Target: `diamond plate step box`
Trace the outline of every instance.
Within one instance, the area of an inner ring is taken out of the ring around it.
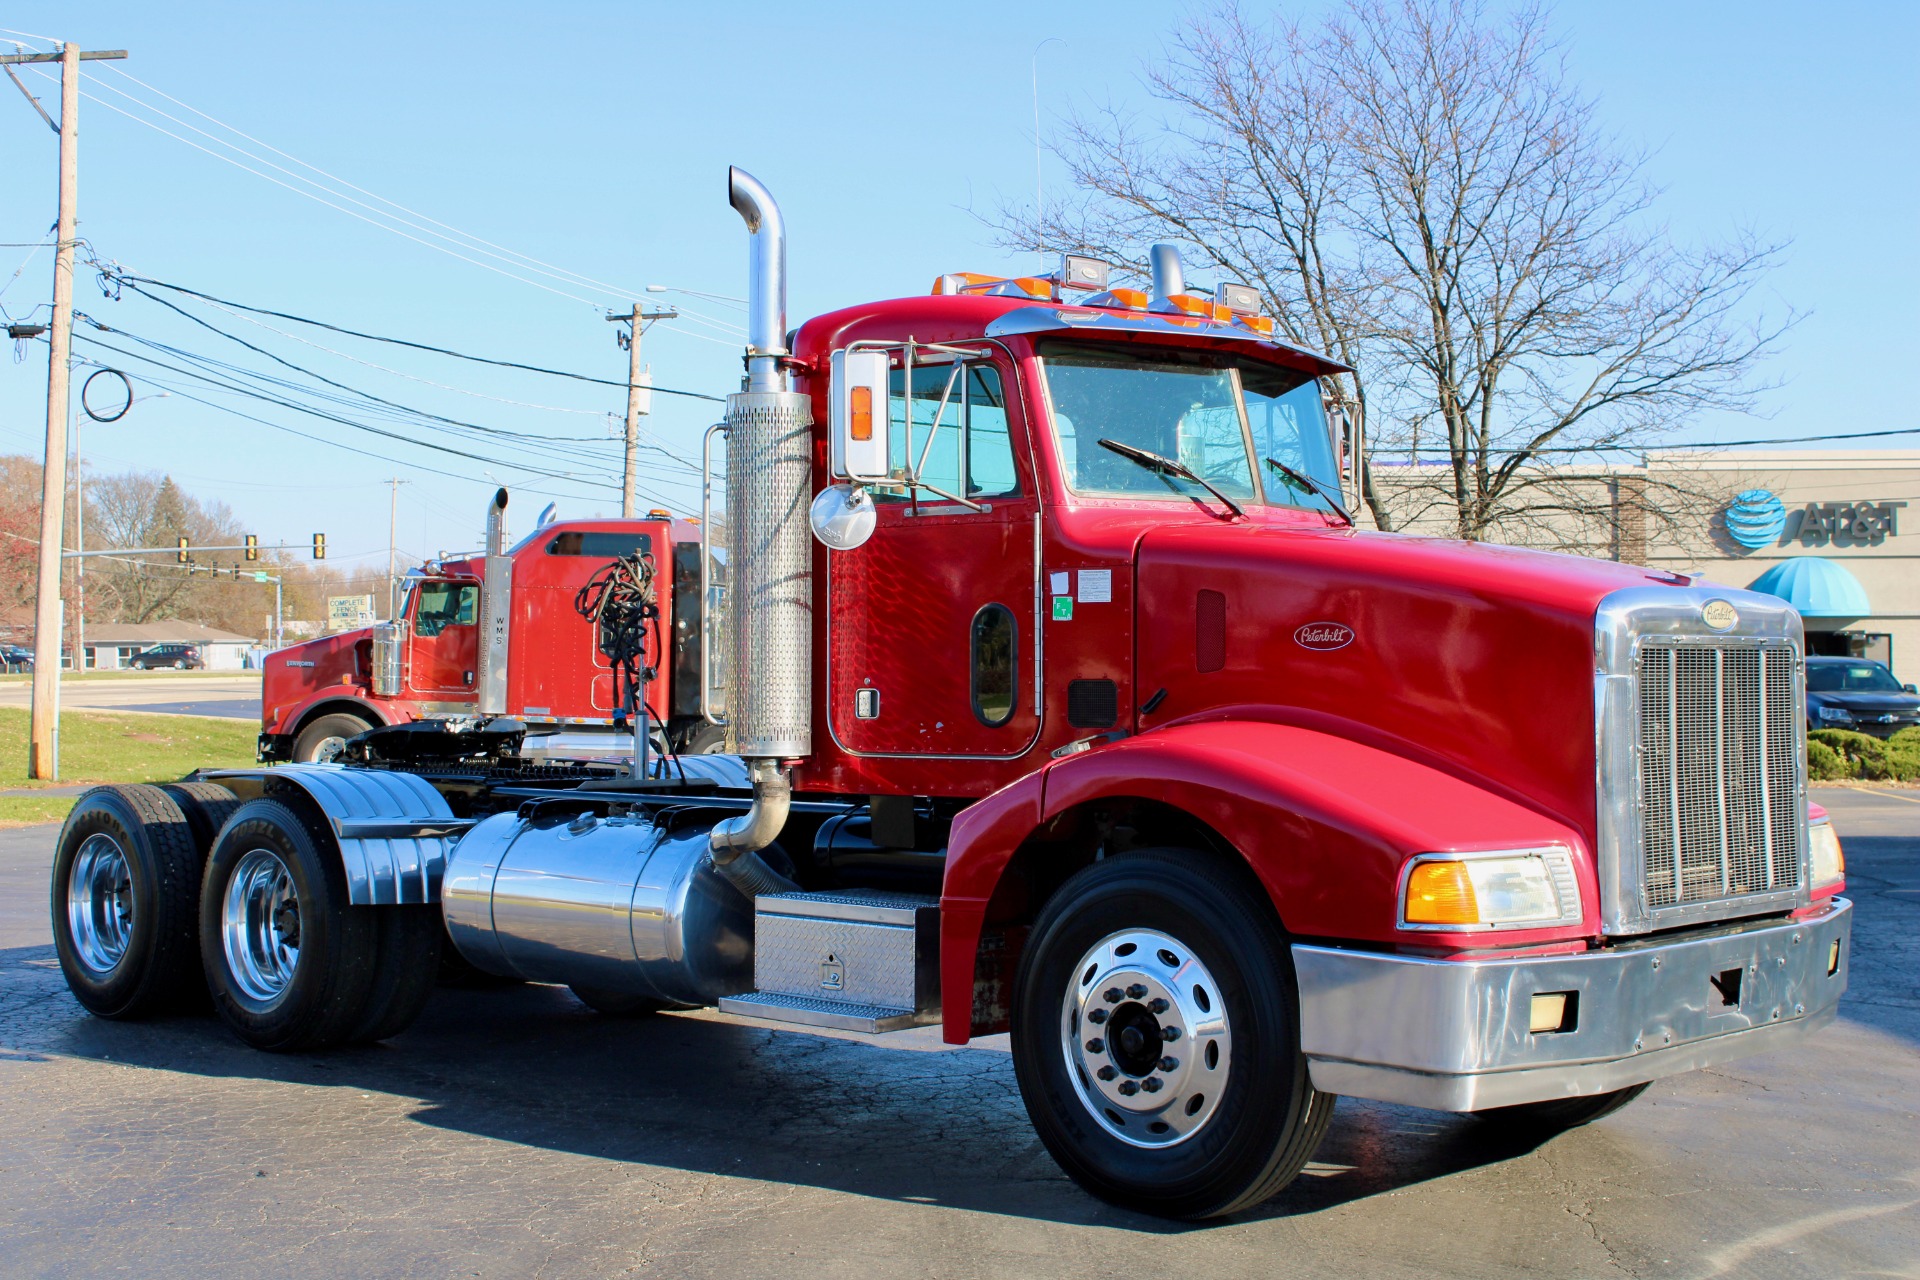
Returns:
[[[800,1024],[876,1033],[939,1021],[937,901],[931,897],[873,892],[801,892],[758,896],[755,906],[755,992],[721,999],[721,1011]]]

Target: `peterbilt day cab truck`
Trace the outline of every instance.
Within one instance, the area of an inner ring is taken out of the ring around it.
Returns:
[[[728,755],[664,761],[651,770],[521,760],[527,725],[509,716],[357,741],[345,762],[217,771],[172,788],[100,788],[82,799],[61,836],[52,885],[58,953],[73,993],[99,1015],[133,1017],[204,987],[239,1037],[265,1050],[309,1049],[396,1034],[424,1002],[440,931],[469,963],[503,976],[568,985],[598,1009],[631,1013],[703,1004],[785,1025],[873,1032],[937,1022],[949,1043],[1009,1030],[1018,1083],[1039,1137],[1071,1177],[1109,1201],[1182,1219],[1230,1214],[1274,1194],[1314,1153],[1338,1093],[1563,1127],[1607,1115],[1659,1077],[1791,1043],[1831,1019],[1847,979],[1849,920],[1838,839],[1805,794],[1802,625],[1782,601],[1635,566],[1360,530],[1344,513],[1360,425],[1327,408],[1341,365],[1280,340],[1244,290],[1188,291],[1172,250],[1157,248],[1151,291],[1108,288],[1102,263],[1068,258],[1048,277],[941,276],[931,295],[842,308],[786,331],[784,224],[768,191],[736,169],[729,198],[750,229],[748,377],[708,441],[724,436],[732,602],[726,633]]]
[[[521,749],[529,758],[631,752],[631,735],[615,732],[617,684],[610,662],[597,646],[594,624],[572,606],[581,587],[612,558],[633,555],[651,558],[662,581],[658,625],[662,654],[643,696],[651,727],[676,749],[702,754],[720,746],[720,730],[700,713],[697,635],[707,617],[700,592],[700,538],[694,525],[657,510],[646,518],[549,521],[511,548],[506,544],[506,491],[489,506],[485,550],[430,562],[408,577],[400,615],[393,620],[292,645],[268,655],[263,676],[261,761],[332,761],[350,739],[372,728],[483,715],[517,717],[530,727]]]

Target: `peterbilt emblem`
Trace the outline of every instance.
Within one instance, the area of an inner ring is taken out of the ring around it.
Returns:
[[[1346,625],[1338,622],[1321,621],[1305,624],[1296,629],[1293,637],[1297,645],[1311,650],[1324,651],[1343,648],[1354,640],[1354,631]]]
[[[1736,625],[1739,620],[1738,612],[1732,604],[1724,600],[1716,599],[1708,601],[1703,607],[1701,615],[1703,623],[1712,630],[1725,631]]]
[[[820,985],[823,990],[837,992],[844,990],[845,982],[845,973],[843,964],[831,952],[820,966],[821,981]]]

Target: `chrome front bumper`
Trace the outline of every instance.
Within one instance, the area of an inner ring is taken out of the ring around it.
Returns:
[[[1783,1046],[1831,1020],[1847,980],[1851,903],[1841,897],[1808,919],[1706,930],[1672,942],[1644,941],[1573,955],[1447,961],[1309,945],[1292,947],[1300,995],[1302,1043],[1315,1087],[1328,1092],[1442,1110],[1467,1111],[1605,1092]],[[1562,1032],[1529,1031],[1533,995],[1574,992],[1573,1026]],[[1734,970],[1739,972],[1736,1002],[1726,998]]]

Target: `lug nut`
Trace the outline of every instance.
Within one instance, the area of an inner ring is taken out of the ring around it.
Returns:
[[[1158,1065],[1160,1070],[1167,1072],[1171,1072],[1177,1069],[1179,1065],[1179,1060],[1171,1056],[1167,1056],[1160,1059]]]
[[[1163,998],[1156,998],[1148,1002],[1147,1007],[1149,1011],[1157,1015],[1164,1013],[1169,1009],[1169,1002]]]
[[[1121,989],[1114,987],[1108,989],[1102,993],[1103,999],[1109,1003],[1118,1003],[1124,998],[1124,994]]]
[[[1126,991],[1126,995],[1131,998],[1137,1000],[1145,997],[1148,989],[1144,984],[1136,983],[1129,986]]]
[[[1104,1023],[1109,1017],[1108,1011],[1102,1008],[1096,1007],[1087,1013],[1087,1020],[1096,1025]]]
[[[1110,1065],[1099,1068],[1096,1074],[1098,1078],[1104,1081],[1110,1081],[1116,1077],[1117,1073],[1116,1069]]]
[[[1088,1052],[1098,1054],[1105,1051],[1105,1047],[1104,1040],[1096,1037],[1085,1042],[1085,1047]]]
[[[1149,1093],[1155,1093],[1161,1090],[1164,1083],[1157,1078],[1148,1078],[1142,1082],[1141,1086],[1143,1090]]]
[[[1128,1080],[1121,1083],[1118,1087],[1118,1091],[1125,1096],[1133,1096],[1139,1092],[1140,1086],[1138,1083],[1132,1080]]]
[[[1162,1028],[1161,1033],[1162,1038],[1165,1042],[1172,1043],[1180,1038],[1181,1033],[1178,1027],[1169,1025]]]

